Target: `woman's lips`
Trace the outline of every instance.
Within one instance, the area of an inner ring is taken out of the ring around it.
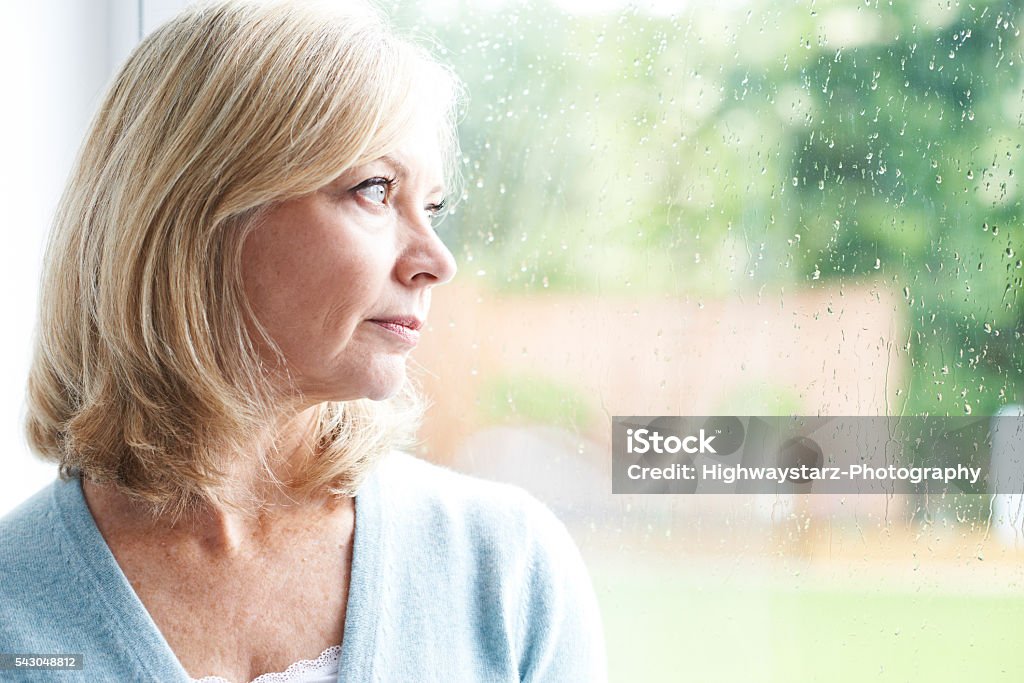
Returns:
[[[388,331],[398,338],[414,347],[418,342],[419,336],[418,326],[415,321],[374,320],[368,321]]]

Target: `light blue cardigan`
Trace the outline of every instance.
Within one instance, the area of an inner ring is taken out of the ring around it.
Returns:
[[[358,489],[352,571],[340,665],[339,682],[506,682],[510,681],[602,683],[607,677],[603,636],[593,589],[577,549],[563,525],[543,505],[519,489],[462,475],[396,452],[385,458]],[[0,680],[122,682],[147,681],[186,682],[189,678],[116,563],[85,504],[79,479],[54,482],[0,521],[0,653],[83,653],[83,671],[46,672],[0,671]]]

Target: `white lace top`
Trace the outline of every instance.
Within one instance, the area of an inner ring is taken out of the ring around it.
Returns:
[[[249,683],[335,683],[338,677],[341,646],[337,645],[327,649],[314,660],[301,660],[291,664],[284,672],[275,672],[263,674],[254,679]],[[194,683],[232,683],[225,678],[218,676],[207,676],[200,679],[192,679]]]

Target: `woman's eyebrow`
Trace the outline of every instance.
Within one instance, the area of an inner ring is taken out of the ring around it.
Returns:
[[[378,159],[393,166],[398,175],[406,177],[410,175],[410,171],[407,165],[398,159],[390,155],[383,155]],[[433,188],[427,193],[430,194],[439,193],[444,194],[445,190],[444,186],[439,184]]]

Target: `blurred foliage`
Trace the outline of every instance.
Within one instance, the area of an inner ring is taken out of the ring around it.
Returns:
[[[489,380],[481,390],[480,408],[481,416],[487,423],[499,423],[508,422],[511,416],[515,416],[515,420],[556,426],[577,432],[580,425],[588,423],[595,410],[581,393],[573,387],[555,382],[546,377],[534,375],[503,375]]]
[[[648,14],[636,6],[611,13],[572,15],[544,3],[498,3],[485,10],[459,1],[429,12],[401,3],[391,8],[401,23],[433,36],[469,87],[470,105],[462,126],[466,195],[444,228],[466,276],[513,293],[560,289],[599,294],[731,295],[777,283],[793,289],[866,285],[896,292],[904,303],[893,315],[909,323],[908,337],[896,340],[911,369],[909,384],[900,390],[904,413],[991,415],[1004,403],[1021,401],[1022,250],[1019,166],[1024,105],[1019,3],[1007,1],[865,0],[777,3],[761,2],[690,3],[677,15]]]

